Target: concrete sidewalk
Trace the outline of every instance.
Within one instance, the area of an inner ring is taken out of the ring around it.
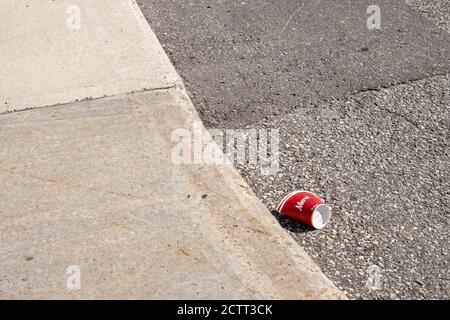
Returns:
[[[345,298],[267,211],[232,167],[199,165],[179,166],[170,161],[174,143],[170,139],[173,131],[179,128],[190,129],[199,118],[178,77],[134,1],[71,1],[36,3],[32,1],[9,1],[2,12],[1,46],[9,48],[2,52],[0,63],[1,77],[0,98],[3,112],[36,108],[32,110],[0,114],[0,203],[0,257],[0,298],[85,298],[89,299],[132,298],[290,298],[294,299]],[[80,7],[81,27],[78,31],[66,27],[67,8],[74,4]],[[77,290],[67,288],[68,266],[80,266],[81,288]]]
[[[0,41],[2,52],[0,56],[0,112],[25,109],[71,102],[82,99],[109,96],[140,90],[149,90],[168,87],[181,84],[180,80],[160,45],[155,45],[158,41],[138,7],[134,1],[117,1],[113,4],[106,0],[49,1],[8,0],[2,7],[0,18],[2,26]]]

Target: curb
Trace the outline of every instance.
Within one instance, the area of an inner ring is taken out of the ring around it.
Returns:
[[[7,204],[0,211],[0,231],[4,245],[0,250],[5,278],[0,280],[0,298],[20,298],[115,299],[119,298],[154,299],[180,298],[189,299],[345,299],[344,295],[325,277],[318,267],[284,230],[256,197],[237,171],[227,164],[218,166],[200,165],[178,166],[168,159],[175,142],[170,139],[172,132],[178,128],[190,129],[200,119],[180,80],[134,0],[121,0],[113,4],[100,0],[86,9],[101,15],[88,21],[93,25],[92,41],[98,44],[98,50],[84,48],[62,54],[70,61],[87,61],[80,71],[75,67],[70,79],[54,80],[52,71],[46,79],[51,79],[26,88],[18,84],[23,73],[16,74],[17,78],[0,89],[1,96],[8,92],[8,103],[3,111],[19,110],[25,106],[37,109],[0,115],[1,148],[8,151],[0,154],[0,183],[9,191],[0,196],[0,202]],[[95,64],[100,55],[119,53],[124,44],[131,44],[118,57],[140,63],[122,65],[116,62],[110,79],[95,80],[112,71],[109,66]],[[82,272],[83,285],[76,290],[70,290],[66,269],[75,264]],[[67,5],[69,0],[56,4],[52,2],[33,13],[47,16]],[[17,57],[11,64],[4,58],[0,60],[0,67],[6,66],[9,71],[18,69],[21,57]],[[123,22],[123,31],[115,38],[98,36],[104,34],[115,35],[117,19]],[[58,36],[48,35],[62,47],[72,40],[63,39],[57,30]],[[56,58],[51,51],[48,57],[40,57],[45,65]],[[51,66],[57,71],[64,59],[58,60]],[[82,75],[92,67],[97,71]],[[31,68],[30,81],[36,79]],[[135,30],[141,30],[137,41]],[[33,68],[44,69],[33,62]],[[204,140],[213,142],[208,134]]]

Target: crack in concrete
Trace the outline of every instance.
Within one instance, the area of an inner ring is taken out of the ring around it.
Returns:
[[[153,88],[143,88],[138,90],[126,92],[120,94],[106,95],[95,97],[87,97],[79,99],[76,99],[72,101],[51,105],[47,105],[31,107],[26,107],[22,109],[17,109],[0,112],[0,116],[5,115],[22,112],[38,109],[43,109],[50,108],[78,103],[88,101],[93,101],[102,99],[106,98],[125,97],[130,95],[148,92],[159,91],[164,91],[172,89],[182,89],[184,84],[180,83],[175,83],[171,85],[161,87]]]

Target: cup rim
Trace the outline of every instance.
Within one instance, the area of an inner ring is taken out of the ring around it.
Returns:
[[[327,205],[324,203],[317,205],[317,207],[315,208],[311,217],[311,224],[314,228],[318,230],[322,229],[330,222],[331,216],[331,207]],[[321,223],[316,222],[321,220]]]

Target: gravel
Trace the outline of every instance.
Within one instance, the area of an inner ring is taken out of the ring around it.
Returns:
[[[450,33],[450,1],[446,0],[405,0],[406,2],[418,11],[436,23],[436,25]]]
[[[262,176],[258,167],[243,166],[239,167],[242,174],[268,208],[273,209],[285,194],[298,189],[313,191],[323,197],[333,209],[332,222],[322,231],[312,231],[295,222],[278,217],[280,222],[317,262],[328,277],[351,298],[372,299],[414,299],[425,298],[450,299],[450,178],[449,174],[450,100],[450,76],[438,76],[431,79],[400,85],[390,88],[356,94],[346,100],[325,102],[312,106],[306,106],[291,114],[276,118],[269,118],[250,127],[280,128],[281,168],[277,176]],[[378,290],[369,290],[367,284],[376,269],[380,270],[382,284]]]

